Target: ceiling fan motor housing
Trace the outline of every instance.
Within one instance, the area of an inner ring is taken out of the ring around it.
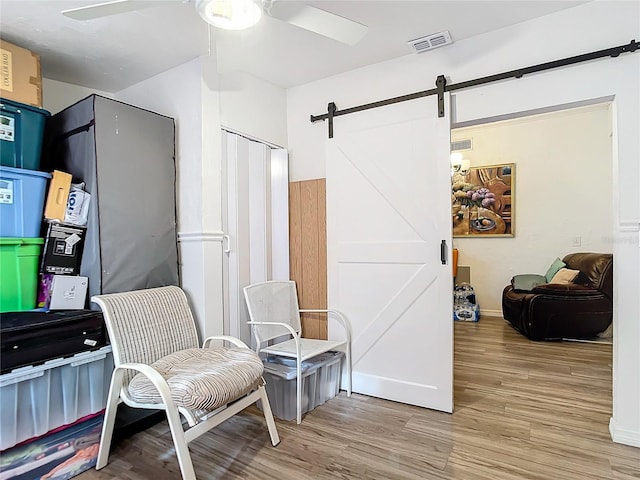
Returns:
[[[208,23],[216,27],[228,30],[240,30],[248,28],[254,25],[260,20],[262,13],[262,5],[254,0],[196,0],[195,5],[196,9],[201,17]]]

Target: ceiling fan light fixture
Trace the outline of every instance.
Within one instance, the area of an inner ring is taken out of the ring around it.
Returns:
[[[254,25],[260,20],[262,13],[262,9],[260,5],[253,0],[196,0],[196,8],[200,16],[208,23],[218,28],[229,30],[240,30],[248,28]]]

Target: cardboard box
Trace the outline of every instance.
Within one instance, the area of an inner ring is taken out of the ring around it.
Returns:
[[[50,310],[79,310],[85,308],[88,285],[88,277],[46,274],[41,274],[38,295],[38,308],[44,308]]]
[[[53,220],[64,221],[71,185],[72,177],[70,174],[54,169],[49,187],[44,213],[45,219]]]
[[[5,98],[29,105],[42,108],[42,80],[40,62],[40,56],[27,49],[23,48],[0,39],[0,97]]]
[[[54,222],[46,222],[46,229],[40,273],[46,274],[71,275],[76,275],[79,273],[86,232],[86,227],[65,224]]]

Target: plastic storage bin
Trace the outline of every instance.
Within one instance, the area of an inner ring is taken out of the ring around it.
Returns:
[[[47,182],[52,176],[48,173],[11,167],[0,166],[0,237],[40,237],[45,194]]]
[[[37,294],[39,258],[44,239],[40,238],[0,238],[0,312],[29,310],[35,308]]]
[[[310,411],[338,394],[340,385],[341,363],[344,352],[327,352],[302,363],[302,413]],[[295,360],[281,357],[268,357],[264,363],[265,367],[264,374],[269,401],[273,414],[277,417],[287,421],[296,419],[296,371]],[[262,408],[259,401],[257,407]]]
[[[114,367],[110,344],[98,350],[80,353],[71,357],[52,360],[37,366],[26,366],[0,376],[0,450],[4,450],[24,441],[44,434],[54,429],[70,424],[83,417],[100,411],[105,408],[112,370]]]
[[[25,480],[37,480],[41,479],[64,480],[71,478],[95,466],[96,462],[100,437],[104,418],[104,414],[98,414],[88,418],[82,419],[74,424],[24,444],[18,445],[2,452],[2,462],[0,462],[0,479]]]
[[[45,122],[50,113],[40,108],[27,105],[2,98],[0,102],[0,151],[1,165],[35,170],[39,169],[42,150]]]

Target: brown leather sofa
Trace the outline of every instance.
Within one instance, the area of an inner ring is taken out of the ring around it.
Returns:
[[[555,340],[563,338],[591,338],[606,330],[612,321],[613,287],[613,259],[611,254],[589,253],[573,253],[562,258],[567,268],[581,272],[572,284],[555,284],[547,283],[535,286],[529,291],[515,290],[513,283],[504,288],[502,300],[503,316],[514,328],[532,340]]]

